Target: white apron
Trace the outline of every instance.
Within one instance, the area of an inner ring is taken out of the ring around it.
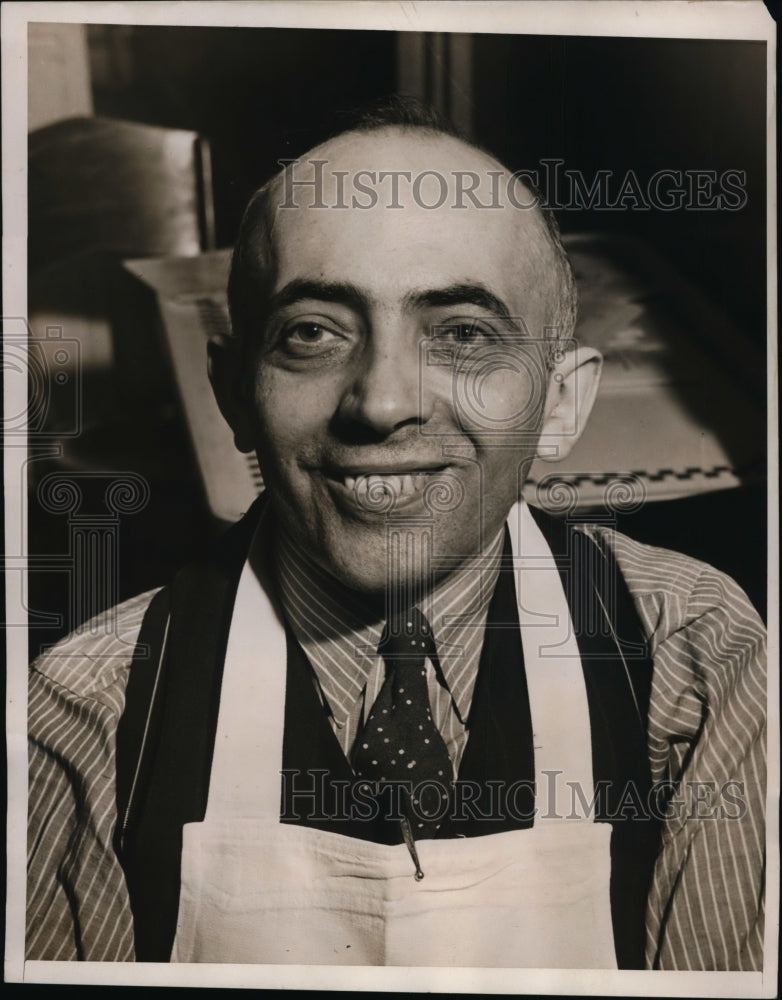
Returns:
[[[248,560],[239,583],[227,650],[205,821],[184,825],[179,913],[171,961],[335,965],[616,968],[609,895],[611,826],[587,815],[573,820],[569,782],[579,782],[586,802],[592,801],[592,759],[588,709],[582,670],[564,593],[547,544],[524,504],[513,508],[509,523],[514,555],[521,631],[533,728],[538,807],[533,828],[469,838],[424,840],[416,844],[424,879],[417,882],[407,845],[383,845],[279,821],[286,670],[286,635]],[[548,799],[555,782],[558,797]]]

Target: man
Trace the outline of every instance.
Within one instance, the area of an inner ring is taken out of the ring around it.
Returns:
[[[74,634],[32,667],[29,958],[341,964],[750,969],[762,964],[764,702],[763,631],[756,614],[734,583],[700,562],[632,542],[601,527],[558,523],[518,501],[534,455],[563,457],[581,433],[597,387],[600,358],[570,340],[576,315],[573,279],[555,227],[527,188],[489,155],[458,138],[426,111],[399,101],[293,162],[255,195],[241,227],[229,287],[234,335],[210,349],[211,380],[240,450],[257,450],[267,490],[211,559],[182,573],[169,588],[122,604],[117,634],[97,640]]]

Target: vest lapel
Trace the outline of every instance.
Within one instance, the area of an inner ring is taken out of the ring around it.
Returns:
[[[440,838],[482,835],[532,827],[534,818],[534,757],[529,699],[523,662],[510,538],[506,527],[501,568],[489,608],[486,628],[469,720],[469,733],[458,776],[461,789],[456,792],[455,809],[441,827]],[[508,801],[507,790],[513,787],[512,801]],[[497,782],[493,790],[488,781]]]

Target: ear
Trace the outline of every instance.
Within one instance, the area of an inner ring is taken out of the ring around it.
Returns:
[[[578,440],[586,424],[596,396],[602,367],[602,356],[595,349],[581,346],[562,353],[561,358],[555,365],[550,375],[539,445],[538,457],[547,461],[557,461],[566,457]]]
[[[240,357],[241,353],[240,348],[232,336],[222,336],[209,339],[207,346],[207,368],[210,382],[221,413],[233,431],[235,445],[239,451],[249,453],[255,450],[251,425],[251,412]]]

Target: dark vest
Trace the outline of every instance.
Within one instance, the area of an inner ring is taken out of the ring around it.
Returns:
[[[138,961],[167,961],[175,936],[183,824],[203,820],[206,807],[225,650],[236,588],[263,498],[231,529],[212,557],[185,569],[151,603],[142,624],[117,737],[117,827],[114,844],[125,872],[134,919],[136,953]],[[644,906],[659,841],[659,826],[644,811],[651,785],[646,747],[646,723],[652,667],[636,611],[614,559],[574,527],[535,511],[535,516],[555,556],[567,596],[583,666],[590,715],[597,819],[612,822],[610,894],[615,945],[619,968],[644,968]],[[490,605],[469,724],[469,733],[457,779],[456,803],[438,836],[478,836],[533,826],[534,751],[509,543],[506,531],[503,564]],[[380,842],[398,842],[398,823],[366,823],[344,810],[345,790],[355,780],[317,694],[312,666],[288,627],[281,820]],[[512,809],[502,795],[513,788]]]

